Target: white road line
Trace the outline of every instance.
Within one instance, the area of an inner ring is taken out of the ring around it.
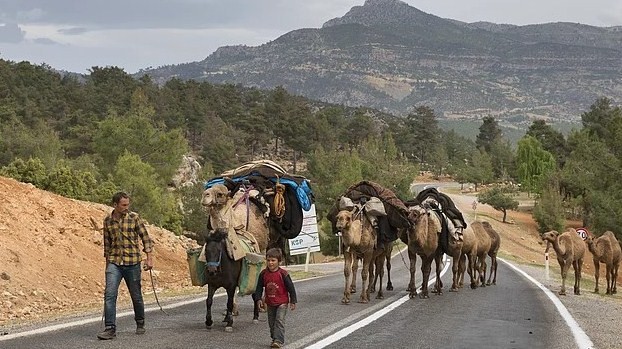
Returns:
[[[590,349],[594,348],[594,344],[589,337],[583,330],[557,296],[545,286],[516,266],[503,259],[497,258],[533,283],[544,292],[553,303],[573,334],[577,346],[582,349]]]
[[[347,336],[357,330],[366,326],[385,315],[410,299],[410,295],[406,295],[392,303],[386,307],[359,321],[311,345],[306,347],[308,349],[321,349]],[[445,257],[443,271],[442,269],[441,275],[445,274],[451,265],[448,261],[447,257]],[[430,286],[436,281],[436,276],[429,281],[428,286]],[[418,291],[420,291],[419,287]]]

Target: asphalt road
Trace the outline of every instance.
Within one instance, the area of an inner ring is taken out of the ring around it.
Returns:
[[[392,278],[396,290],[385,292],[385,300],[372,299],[369,304],[357,304],[358,294],[351,305],[340,304],[343,288],[342,264],[312,265],[310,269],[319,268],[335,272],[330,275],[296,282],[299,303],[296,310],[288,313],[286,320],[286,348],[483,348],[577,348],[572,332],[547,295],[534,284],[504,263],[499,263],[498,285],[473,290],[464,288],[458,292],[449,292],[450,271],[442,277],[445,285],[443,295],[431,295],[429,299],[409,299],[405,290],[407,283],[406,265],[398,254],[393,260]],[[252,299],[248,296],[239,299],[241,313],[235,320],[233,333],[225,333],[223,324],[217,323],[210,331],[204,328],[205,306],[204,297],[185,301],[182,306],[165,305],[167,315],[156,309],[147,312],[147,335],[135,336],[132,314],[118,317],[117,338],[111,341],[99,341],[95,334],[102,329],[101,314],[78,320],[85,323],[65,328],[60,323],[54,332],[40,326],[32,332],[12,333],[0,337],[0,349],[47,348],[51,349],[86,348],[146,348],[268,348],[270,340],[265,313],[260,314],[260,324],[252,324]],[[219,313],[225,308],[225,297],[216,297],[213,309]],[[418,272],[416,284],[420,285],[421,278]]]

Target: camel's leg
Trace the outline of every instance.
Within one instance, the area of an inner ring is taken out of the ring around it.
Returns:
[[[376,257],[370,264],[369,269],[369,279],[370,277],[369,289],[368,291],[370,294],[375,293],[375,288],[379,274],[375,268],[377,268],[377,260],[380,257]]]
[[[233,322],[233,313],[234,299],[236,287],[235,286],[226,290],[228,299],[227,300],[227,313],[223,321],[224,322],[226,323],[225,328],[225,332],[232,332],[233,330],[232,326]]]
[[[599,293],[599,275],[600,263],[598,259],[594,258],[593,261],[594,265],[595,287],[594,293]]]
[[[497,258],[496,254],[490,255],[491,259],[491,264],[489,277],[487,283],[487,285],[496,285],[497,267]],[[494,279],[493,276],[493,272],[494,274]],[[492,283],[491,281],[492,278]]]
[[[370,269],[370,271],[375,268],[376,272],[375,278],[374,279],[374,283],[371,285],[372,289],[376,282],[376,279],[379,279],[379,285],[378,292],[376,296],[376,299],[382,299],[384,298],[383,293],[383,284],[382,286],[384,271],[384,265],[385,257],[384,253],[375,258],[374,264]]]
[[[393,246],[391,243],[390,247],[391,246],[388,250],[386,256],[386,257],[387,279],[388,277],[386,288],[387,291],[392,291],[393,289],[390,273],[391,269],[391,258]]]
[[[486,286],[485,279],[487,266],[486,262],[486,258],[487,254],[482,254],[484,255],[478,256],[479,264],[479,270],[478,283],[482,286],[480,287],[484,287]]]
[[[619,262],[618,264],[614,264],[613,270],[613,279],[612,284],[613,282],[612,290],[612,294],[616,294],[617,292],[617,280],[618,276]]]
[[[562,259],[562,261],[559,261],[561,272],[562,282],[561,289],[559,292],[560,295],[566,295],[565,283],[568,269],[569,269],[570,265],[569,263],[565,263]]]
[[[573,262],[573,266],[575,273],[575,279],[574,294],[576,295],[580,295],[580,286],[582,267],[582,259],[578,259],[578,260]]]
[[[471,254],[469,255],[468,256],[468,273],[470,277],[470,285],[471,289],[475,289],[478,287],[477,278],[477,255],[475,254]]]
[[[441,295],[442,294],[442,290],[443,284],[441,278],[442,265],[442,261],[443,253],[439,253],[441,254],[437,254],[434,256],[435,266],[436,278],[435,282],[435,286],[433,292],[437,294],[437,295]]]
[[[211,327],[213,324],[211,310],[213,302],[213,297],[215,293],[216,289],[216,287],[210,287],[208,284],[208,295],[206,301],[206,317],[205,324],[207,328],[207,329],[211,329]]]
[[[461,253],[459,252],[456,256],[452,256],[452,285],[450,289],[450,292],[454,292],[458,291],[458,287],[460,275],[459,267],[460,261],[460,257]]]
[[[464,277],[466,269],[466,254],[461,254],[458,264],[458,283],[457,287],[462,289],[464,282]]]
[[[421,268],[422,276],[423,281],[422,279],[420,298],[425,299],[429,298],[428,289],[428,283],[431,270],[431,266],[433,259],[433,257],[426,256],[424,259],[422,255],[422,264]]]
[[[350,279],[352,271],[352,252],[344,252],[344,275],[345,281],[344,292],[343,297],[341,302],[344,304],[349,304],[350,302],[351,287],[351,283]]]
[[[606,264],[606,277],[607,285],[606,294],[608,295],[612,295],[612,285],[613,267],[610,263]]]
[[[352,267],[351,268],[352,272],[352,276],[350,288],[350,293],[355,295],[356,291],[356,284],[358,269],[358,261],[359,261],[355,254],[356,253],[351,252]]]
[[[369,273],[370,265],[372,261],[373,257],[373,250],[364,254],[363,261],[363,265],[361,273],[362,273],[362,285],[361,290],[360,303],[369,303],[369,284],[371,280],[369,278]]]
[[[407,290],[408,292],[409,290],[409,296],[410,298],[414,298],[417,294],[417,289],[415,284],[416,264],[416,257],[417,257],[416,253],[411,251],[409,247],[408,252],[408,253],[410,264],[410,269],[409,267],[410,277],[409,284]]]

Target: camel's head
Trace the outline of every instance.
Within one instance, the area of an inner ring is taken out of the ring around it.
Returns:
[[[417,222],[418,222],[423,218],[429,215],[429,211],[422,206],[418,205],[414,205],[416,206],[411,206],[408,208],[409,212],[408,214],[408,218],[412,226],[415,226]]]
[[[346,210],[340,210],[336,216],[336,228],[340,231],[344,230],[349,228],[352,222],[354,211],[353,209],[352,211]]]
[[[541,237],[543,241],[552,242],[554,242],[557,238],[559,236],[559,232],[552,230],[553,231],[549,231],[542,234]]]
[[[219,208],[225,205],[229,197],[229,191],[227,187],[221,184],[217,184],[203,191],[201,203],[204,208],[208,208],[215,207]]]

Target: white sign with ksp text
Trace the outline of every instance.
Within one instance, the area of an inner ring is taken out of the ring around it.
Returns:
[[[303,211],[303,225],[300,234],[295,238],[289,240],[289,254],[294,255],[307,253],[308,249],[311,252],[316,252],[320,251],[320,243],[319,239],[315,204],[312,204],[311,208],[307,211]]]

